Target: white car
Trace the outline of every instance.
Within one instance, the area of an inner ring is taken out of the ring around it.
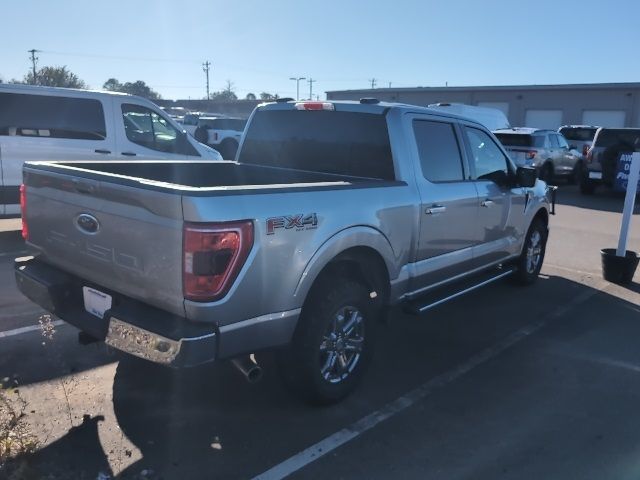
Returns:
[[[213,147],[220,152],[224,159],[234,159],[247,121],[246,119],[237,118],[201,117],[198,120],[198,126],[194,133],[194,137],[199,141]]]
[[[2,175],[0,179],[0,215],[19,214],[19,186],[22,182],[22,166],[25,161],[37,160],[221,160],[221,155],[215,150],[196,141],[155,104],[140,97],[118,93],[22,85],[0,84],[0,164]]]

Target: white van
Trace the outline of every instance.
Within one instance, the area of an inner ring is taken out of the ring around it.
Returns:
[[[437,103],[428,105],[428,107],[440,110],[468,118],[472,119],[481,124],[491,131],[502,129],[510,128],[509,122],[506,116],[501,110],[488,107],[482,107],[457,103]]]
[[[19,186],[22,181],[22,166],[25,161],[42,160],[222,160],[220,154],[215,150],[198,142],[189,135],[155,104],[143,98],[120,93],[22,85],[0,84],[0,215],[19,214]]]

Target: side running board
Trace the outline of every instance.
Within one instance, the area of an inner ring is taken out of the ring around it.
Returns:
[[[468,293],[486,285],[494,282],[510,275],[515,271],[515,267],[510,266],[504,268],[491,270],[481,275],[477,275],[463,281],[439,288],[405,304],[404,309],[407,313],[419,315],[430,309]]]

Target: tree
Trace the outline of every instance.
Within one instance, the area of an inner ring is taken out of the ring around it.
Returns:
[[[66,66],[59,67],[51,66],[45,66],[38,70],[34,82],[33,72],[29,72],[24,78],[23,83],[44,86],[49,86],[71,88],[87,88],[86,83],[80,79],[77,75],[68,70]]]
[[[247,100],[255,101],[257,99],[256,95],[252,93],[248,93],[245,98]],[[1,83],[1,78],[0,81]]]
[[[109,78],[103,85],[103,89],[108,91],[121,92],[123,87],[123,85],[115,78]]]
[[[262,92],[260,95],[260,99],[264,101],[271,101],[276,100],[279,98],[278,94],[273,95],[269,93],[265,92]]]
[[[234,91],[234,86],[233,81],[227,80],[226,85],[224,89],[220,91],[211,93],[210,98],[211,100],[221,102],[230,102],[238,100],[237,96]]]
[[[111,91],[126,93],[143,97],[152,100],[157,100],[162,97],[143,81],[139,80],[134,82],[127,82],[123,84],[115,78],[109,78],[103,85],[103,89]]]

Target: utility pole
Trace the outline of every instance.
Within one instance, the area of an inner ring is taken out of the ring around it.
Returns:
[[[313,100],[313,95],[312,91],[313,85],[317,80],[315,80],[311,78],[310,77],[307,81],[309,84],[309,88],[310,88],[309,92],[310,92],[309,96],[309,100]]]
[[[371,89],[374,89],[376,86],[377,79],[373,78],[371,80],[370,78],[371,85]]]
[[[299,100],[299,82],[302,80],[306,80],[306,77],[290,77],[290,81],[291,80],[296,82],[296,89],[297,93],[296,96],[296,100]]]
[[[391,88],[392,84],[392,82],[388,82],[388,88]]]
[[[209,80],[209,76],[210,66],[211,64],[208,60],[202,64],[203,68],[204,73],[205,71],[206,77],[206,99],[209,100],[210,98]]]
[[[36,74],[36,66],[38,59],[35,55],[36,52],[39,52],[39,50],[33,49],[27,51],[31,54],[30,60],[31,59],[32,64],[33,82],[34,86],[37,82],[36,81],[37,72]]]

